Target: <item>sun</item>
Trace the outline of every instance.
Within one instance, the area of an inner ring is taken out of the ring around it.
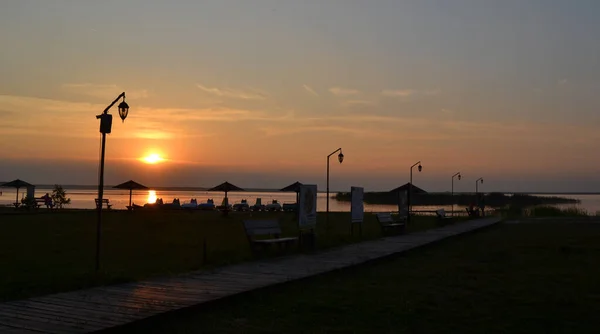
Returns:
[[[165,159],[160,156],[159,154],[153,153],[145,157],[141,158],[142,161],[148,164],[156,164],[164,161]]]

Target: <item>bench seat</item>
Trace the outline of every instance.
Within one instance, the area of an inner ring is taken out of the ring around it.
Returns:
[[[282,232],[277,220],[243,220],[244,226],[247,237],[253,252],[257,251],[256,245],[271,245],[275,244],[288,246],[290,244],[298,240],[298,237],[281,237]],[[257,235],[262,238],[257,239]]]
[[[377,213],[376,216],[381,228],[384,235],[393,232],[398,232],[402,234],[406,232],[406,217],[401,217],[397,220],[392,217],[391,213]]]
[[[269,243],[267,244],[276,243],[289,242],[298,240],[298,238],[296,237],[285,237],[287,238],[283,238],[265,239],[254,239],[253,242],[256,243]]]

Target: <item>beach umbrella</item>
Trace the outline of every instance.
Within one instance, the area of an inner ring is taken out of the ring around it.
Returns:
[[[296,192],[296,205],[297,203],[298,205],[300,188],[303,184],[298,181],[296,181],[296,182],[285,187],[281,189],[280,190],[280,191],[285,192]]]
[[[15,203],[19,203],[18,198],[18,196],[19,188],[32,186],[33,185],[29,183],[21,180],[19,179],[17,179],[10,182],[5,183],[1,185],[0,186],[3,187],[9,187],[16,188],[16,199]]]
[[[390,192],[409,191],[411,183],[407,183],[403,185],[392,190],[390,190]],[[415,194],[426,194],[428,193],[424,190],[418,187],[413,184],[412,187],[412,193]]]
[[[131,207],[132,203],[132,190],[145,190],[149,189],[149,188],[132,180],[123,183],[115,186],[112,188],[129,190],[130,191],[129,202],[129,207]]]
[[[225,182],[221,184],[212,188],[208,189],[208,191],[221,191],[225,192],[225,196],[226,202],[228,205],[227,194],[228,192],[233,191],[243,191],[245,190],[232,184],[228,182]]]

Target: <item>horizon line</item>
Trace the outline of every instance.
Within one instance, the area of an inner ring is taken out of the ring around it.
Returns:
[[[600,195],[600,192],[581,192],[573,191],[569,192],[559,191],[486,191],[479,191],[482,193],[498,193],[521,194],[564,195]],[[187,191],[207,191],[211,187],[193,186],[158,186],[154,187],[147,187],[151,190],[164,190]],[[247,191],[266,192],[280,192],[280,189],[274,188],[246,188]],[[96,185],[84,185],[68,184],[66,185],[60,185],[64,188],[70,188],[74,187],[81,188],[88,188],[93,189],[99,187]],[[54,184],[34,184],[34,186],[44,188],[50,188],[54,186]],[[450,193],[450,191],[430,191],[431,194]],[[349,191],[330,190],[330,193],[349,193]],[[367,192],[390,192],[390,190],[374,190],[372,191],[364,191]],[[103,189],[113,189],[114,185],[105,185]],[[474,193],[476,192],[459,192],[455,191],[456,194]],[[318,190],[318,192],[327,192],[324,190]],[[1,184],[11,181],[2,181]]]

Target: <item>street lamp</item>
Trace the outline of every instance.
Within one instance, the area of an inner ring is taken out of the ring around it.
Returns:
[[[453,211],[454,205],[454,195],[453,186],[454,178],[457,177],[458,177],[458,180],[461,180],[461,175],[459,171],[452,176],[452,185],[451,192],[452,210],[452,215],[454,215],[454,209]]]
[[[413,175],[412,171],[413,167],[417,166],[418,164],[418,171],[421,172],[422,170],[422,166],[420,161],[417,162],[410,167],[410,180],[409,187],[408,206],[409,206],[407,220],[410,221],[411,212],[412,208],[412,190],[413,186],[412,175]]]
[[[100,266],[100,253],[101,231],[103,199],[104,175],[105,150],[106,134],[111,133],[112,121],[112,115],[108,113],[109,109],[122,98],[122,102],[118,106],[119,115],[123,122],[128,115],[129,107],[125,100],[125,92],[123,92],[108,106],[105,109],[101,115],[97,115],[96,118],[100,120],[100,131],[102,134],[100,167],[99,175],[98,196],[97,209],[98,213],[97,218],[97,227],[96,250],[96,260],[95,269],[98,273]]]
[[[340,164],[343,162],[344,156],[342,152],[342,148],[338,148],[338,149],[334,151],[330,154],[327,157],[327,188],[326,193],[327,191],[326,210],[326,216],[327,224],[329,221],[329,159],[331,156],[339,151],[340,152],[338,155],[338,160]]]
[[[483,178],[480,178],[476,180],[476,196],[478,193],[478,188],[479,180],[482,184],[483,182]]]

